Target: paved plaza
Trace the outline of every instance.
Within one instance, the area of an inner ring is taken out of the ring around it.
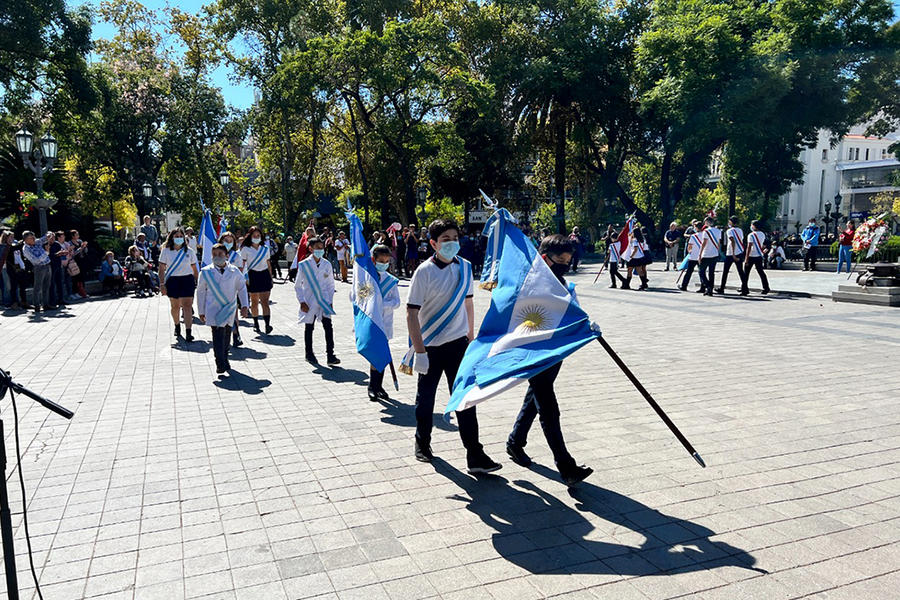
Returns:
[[[74,410],[68,422],[26,398],[17,398],[33,555],[45,599],[366,599],[534,599],[547,597],[629,599],[897,598],[900,577],[900,310],[786,296],[714,297],[672,290],[673,274],[651,271],[652,292],[609,290],[607,277],[592,287],[595,264],[573,277],[586,311],[603,326],[606,338],[702,454],[709,468],[699,468],[597,343],[567,359],[557,384],[566,439],[575,458],[596,472],[571,491],[561,483],[537,423],[527,449],[537,464],[525,470],[507,458],[503,446],[525,390],[523,386],[478,407],[482,442],[503,470],[477,479],[466,474],[464,451],[454,427],[435,416],[434,465],[413,460],[414,378],[402,375],[394,403],[369,402],[364,391],[369,367],[354,351],[347,285],[338,283],[336,330],[341,368],[313,367],[305,363],[293,287],[279,284],[273,292],[273,335],[258,337],[244,327],[245,346],[233,353],[234,374],[216,379],[208,327],[194,325],[195,343],[175,345],[166,299],[99,299],[40,316],[0,315],[0,366],[11,371],[18,382]],[[33,598],[23,526],[9,395],[0,404],[11,463],[7,468],[22,598]],[[398,361],[406,339],[403,315],[398,311],[394,355]],[[489,293],[475,292],[478,320],[489,305]],[[316,347],[324,358],[322,333],[316,330]]]

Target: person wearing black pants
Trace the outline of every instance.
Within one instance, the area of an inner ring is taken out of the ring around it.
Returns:
[[[692,233],[688,236],[688,240],[685,249],[688,259],[687,265],[683,275],[683,280],[680,289],[683,291],[687,291],[692,274],[697,265],[699,264],[700,250],[702,243],[701,236],[703,234],[692,230]],[[703,285],[704,279],[701,272],[701,286],[700,291],[703,291]]]
[[[705,295],[712,296],[715,285],[715,267],[719,257],[719,252],[721,240],[721,231],[715,225],[715,219],[709,215],[704,222],[705,227],[702,233],[702,240],[700,252],[700,274],[702,290]]]
[[[743,285],[745,276],[743,266],[745,258],[744,236],[742,231],[738,226],[738,221],[737,217],[733,216],[729,218],[729,228],[726,232],[726,255],[723,270],[721,284],[715,291],[719,294],[724,294],[729,271],[733,263],[737,271],[743,288]]]
[[[430,447],[433,424],[433,413],[437,389],[442,375],[446,378],[448,389],[452,391],[453,382],[469,342],[465,336],[441,345],[426,347],[429,367],[427,373],[419,375],[415,402],[416,438],[419,447]],[[469,454],[478,454],[484,452],[479,440],[476,406],[457,412],[459,434],[463,444]]]
[[[230,325],[212,326],[212,342],[217,373],[221,373],[230,370],[230,364],[228,358],[228,354],[230,349],[231,329]]]
[[[765,233],[759,230],[759,221],[755,220],[751,222],[751,231],[748,237],[747,252],[744,268],[744,276],[741,294],[743,296],[749,295],[749,289],[748,284],[751,268],[755,268],[760,278],[763,290],[762,293],[767,295],[770,291],[769,283],[763,268]]]
[[[330,364],[339,364],[339,361],[334,361],[335,356],[334,349],[334,336],[332,319],[323,315],[320,319],[324,333],[326,345],[326,354]],[[305,323],[304,338],[307,361],[313,363],[317,362],[312,350],[313,342],[314,323]]]

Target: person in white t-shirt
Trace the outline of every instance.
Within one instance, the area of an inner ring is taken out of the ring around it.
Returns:
[[[741,295],[749,295],[749,291],[748,282],[751,268],[755,268],[760,278],[763,289],[761,293],[766,294],[770,293],[769,283],[762,266],[764,255],[765,234],[760,228],[760,224],[758,220],[751,221],[751,231],[748,237],[747,252],[744,269],[745,275],[741,292]]]
[[[451,220],[437,219],[428,228],[429,243],[435,254],[419,265],[412,277],[407,303],[407,322],[409,337],[415,351],[414,370],[420,374],[417,385],[416,408],[415,458],[422,462],[431,462],[434,457],[431,448],[431,438],[436,390],[442,377],[446,377],[450,388],[469,343],[474,337],[474,312],[471,264],[457,256],[460,247],[458,225]],[[469,473],[485,473],[498,470],[502,466],[488,457],[479,442],[476,406],[457,412],[459,433],[467,452],[467,465]],[[427,342],[423,335],[422,326],[438,316],[443,326],[429,332]],[[453,307],[453,301],[460,294],[465,295],[462,306]]]
[[[347,283],[348,263],[348,259],[350,251],[350,242],[347,240],[345,232],[341,231],[333,243],[336,253],[339,265],[342,282]]]
[[[729,228],[725,233],[725,258],[721,282],[720,286],[714,290],[719,294],[724,294],[729,271],[733,263],[738,273],[743,286],[744,274],[743,265],[745,257],[745,249],[744,234],[742,230],[738,225],[739,222],[737,216],[731,216],[728,220]]]
[[[169,232],[158,260],[159,270],[160,291],[162,295],[169,297],[171,315],[174,323],[176,339],[181,337],[179,314],[184,322],[186,330],[184,339],[188,342],[193,341],[193,337],[191,333],[193,299],[196,286],[196,281],[199,275],[196,253],[186,246],[185,230],[179,226]]]
[[[690,279],[694,270],[699,263],[700,255],[700,250],[702,243],[702,233],[699,228],[699,221],[693,220],[690,227],[688,227],[685,233],[687,240],[685,248],[685,252],[687,256],[687,264],[680,277],[683,276],[683,281],[680,287],[681,291],[687,291]],[[699,291],[703,290],[702,286]]]
[[[715,267],[719,257],[722,234],[720,229],[715,226],[715,219],[709,215],[704,221],[705,226],[701,236],[702,241],[700,251],[700,269],[699,271],[703,293],[708,296],[713,296],[715,284]]]
[[[244,263],[243,271],[247,279],[255,331],[260,332],[259,319],[261,315],[264,322],[266,335],[273,331],[270,321],[269,297],[273,284],[271,261],[271,253],[268,245],[264,243],[263,234],[259,227],[253,225],[245,235],[240,252]]]

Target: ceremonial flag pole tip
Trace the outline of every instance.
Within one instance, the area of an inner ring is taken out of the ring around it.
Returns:
[[[706,464],[705,463],[699,454],[699,453],[695,452],[691,454],[693,455],[692,456],[695,460],[702,468],[706,468]]]

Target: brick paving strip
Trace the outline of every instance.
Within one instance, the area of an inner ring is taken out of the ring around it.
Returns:
[[[672,293],[665,273],[650,273],[658,292],[628,292],[590,285],[597,266],[574,276],[583,306],[603,327],[608,340],[701,453],[710,468],[701,471],[599,347],[590,345],[566,361],[557,384],[565,435],[574,457],[597,471],[571,492],[559,480],[537,423],[528,448],[537,464],[526,470],[509,462],[503,447],[525,389],[521,387],[479,407],[482,442],[504,469],[477,480],[464,473],[464,452],[454,428],[436,418],[435,465],[418,464],[412,456],[414,378],[402,376],[395,403],[371,403],[365,396],[367,366],[354,350],[347,285],[338,284],[336,334],[343,369],[314,368],[303,362],[302,331],[295,323],[297,307],[290,285],[275,286],[272,336],[257,337],[244,328],[245,347],[234,352],[235,375],[216,380],[208,328],[196,325],[193,345],[174,345],[166,299],[95,300],[43,317],[0,315],[0,363],[17,381],[77,412],[69,423],[23,397],[18,400],[31,534],[43,594],[48,600],[107,599],[454,598],[756,598],[892,598],[900,582],[900,311],[813,299],[717,297]],[[9,479],[22,598],[33,597],[21,520],[21,495],[11,461]],[[1,402],[8,453],[15,456],[9,396]],[[406,332],[399,314],[394,356],[400,356]],[[489,305],[488,292],[476,292],[478,320]]]

